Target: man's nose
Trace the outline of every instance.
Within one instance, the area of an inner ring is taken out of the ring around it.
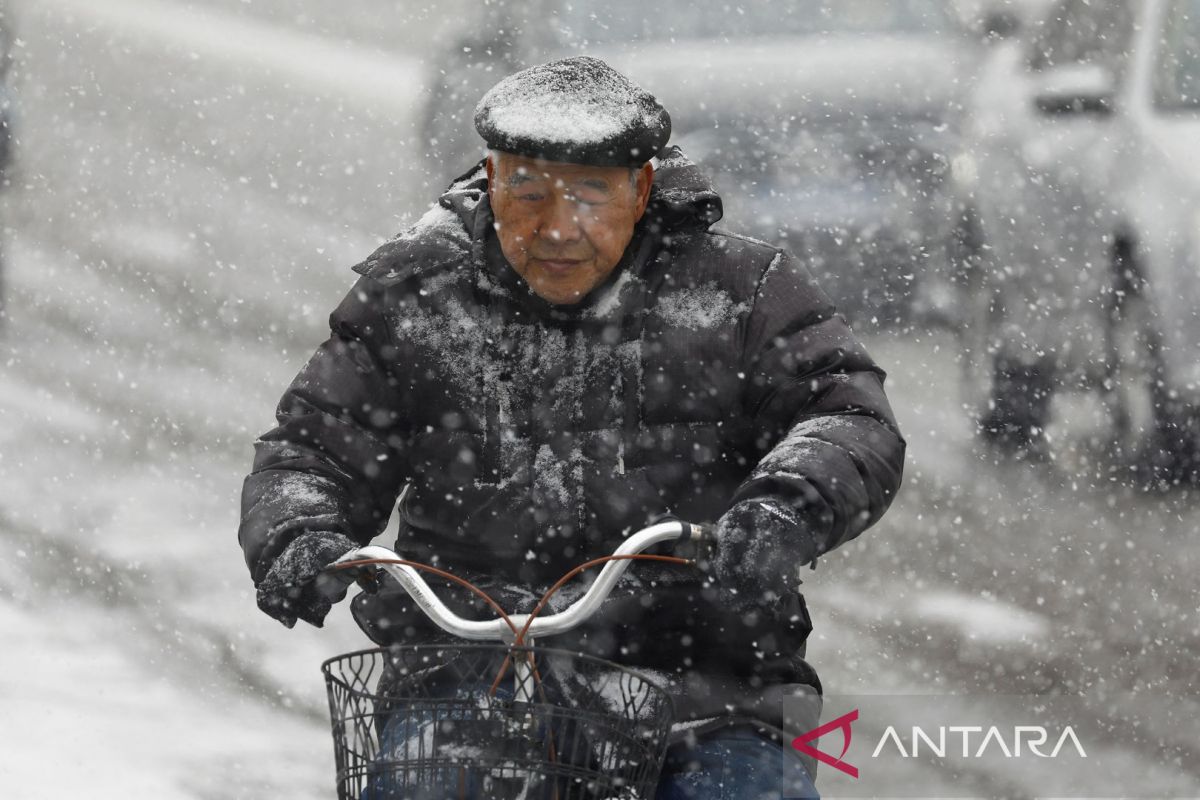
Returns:
[[[540,236],[556,243],[576,241],[582,237],[582,231],[580,225],[580,213],[578,205],[573,198],[564,197],[556,194],[549,204],[539,230]]]

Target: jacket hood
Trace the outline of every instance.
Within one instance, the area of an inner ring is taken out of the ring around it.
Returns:
[[[470,256],[474,241],[481,236],[479,215],[480,201],[486,197],[488,183],[482,158],[470,170],[454,180],[435,205],[415,223],[381,246],[352,270],[386,285],[402,281],[419,271],[434,270],[461,263]],[[672,144],[660,153],[646,213],[638,225],[663,233],[706,229],[723,217],[722,201],[709,177],[676,146]]]

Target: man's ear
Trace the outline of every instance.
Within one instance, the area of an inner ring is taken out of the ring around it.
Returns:
[[[489,202],[490,204],[494,199],[493,194],[494,182],[493,177],[494,173],[493,160],[490,151],[485,160],[485,167],[487,178]]]
[[[646,162],[640,169],[637,175],[635,192],[637,193],[637,210],[636,219],[640,220],[644,214],[647,206],[650,192],[653,184],[654,176],[654,169],[651,162]]]

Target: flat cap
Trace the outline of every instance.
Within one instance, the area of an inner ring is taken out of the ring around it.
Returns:
[[[577,56],[529,68],[504,78],[485,94],[476,108],[473,122],[489,148],[548,160],[604,166],[639,167],[651,159],[668,141],[671,130],[670,116],[655,97],[594,56]]]

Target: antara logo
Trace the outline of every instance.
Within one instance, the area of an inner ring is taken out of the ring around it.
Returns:
[[[792,742],[793,748],[855,778],[859,777],[858,768],[842,760],[849,748],[852,736],[851,723],[859,718],[859,710],[855,709],[827,723],[798,736]],[[843,738],[843,746],[840,755],[836,758],[811,746],[807,743],[835,729],[841,729]]]
[[[1088,757],[1072,726],[1065,726],[1049,754],[1041,749],[1051,737],[1049,731],[1043,726],[1015,726],[1007,738],[997,726],[990,726],[986,730],[981,726],[941,726],[933,736],[924,728],[913,726],[907,744],[894,726],[888,726],[875,747],[871,757],[876,759],[886,750],[893,750],[901,758],[919,758],[923,747],[931,756],[942,757],[958,754],[950,747],[956,738],[961,741],[961,756],[965,758],[983,758],[989,751],[1009,758],[1020,757],[1024,751],[1041,758],[1055,758],[1068,743],[1081,758]],[[859,719],[859,708],[794,738],[792,742],[793,748],[854,778],[860,777],[858,768],[844,760],[852,740],[852,723]],[[835,730],[841,730],[842,746],[839,756],[835,756],[817,749],[809,743]],[[972,748],[972,734],[981,734],[976,746]]]

